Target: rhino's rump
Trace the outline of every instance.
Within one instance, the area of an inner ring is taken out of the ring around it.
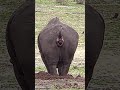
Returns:
[[[50,29],[48,27],[48,30],[45,30],[40,33],[38,42],[39,44],[39,48],[42,54],[44,54],[45,57],[48,57],[46,59],[50,60],[51,63],[51,58],[53,61],[54,59],[56,63],[62,59],[63,60],[68,60],[69,57],[70,59],[71,55],[72,57],[76,49],[78,41],[78,36],[76,35],[78,35],[74,30],[73,32],[72,28],[69,28],[66,26],[59,24],[60,25],[56,25]],[[62,47],[58,47],[56,43],[56,42],[58,35],[58,34],[61,30],[62,37],[63,35],[64,43]]]

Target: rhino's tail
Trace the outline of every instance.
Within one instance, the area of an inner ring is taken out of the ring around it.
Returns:
[[[62,47],[64,43],[64,39],[61,33],[61,31],[60,31],[57,38],[56,43],[58,47]]]

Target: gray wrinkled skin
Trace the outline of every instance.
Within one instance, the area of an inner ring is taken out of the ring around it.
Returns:
[[[60,22],[58,18],[56,17],[49,21],[49,22],[46,27],[42,30],[38,37],[38,45],[41,55],[43,61],[47,69],[48,73],[50,73],[52,75],[57,75],[57,70],[56,70],[58,67],[58,71],[59,75],[67,75],[67,73],[68,73],[71,62],[73,60],[74,54],[76,50],[78,43],[78,39],[79,37],[77,32],[72,28]],[[57,43],[56,45],[56,41],[59,35],[60,32],[64,41],[62,46],[60,47],[58,47]]]

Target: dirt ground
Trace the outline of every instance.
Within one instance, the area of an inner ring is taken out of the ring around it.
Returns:
[[[86,79],[80,76],[80,75],[76,77],[71,76],[73,75],[61,76],[54,76],[47,73],[47,72],[42,71],[40,72],[35,74],[35,79],[36,83],[35,81],[36,90],[38,89],[42,89],[43,87],[43,89],[47,88],[52,89],[52,88],[57,89],[67,89],[71,88],[80,89],[82,88],[83,89],[85,85],[84,83],[84,79]]]

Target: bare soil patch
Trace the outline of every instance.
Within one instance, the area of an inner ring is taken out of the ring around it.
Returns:
[[[35,80],[36,78],[35,82],[36,86],[36,90],[39,89],[43,89],[47,88],[52,89],[53,88],[57,89],[61,89],[65,88],[63,89],[68,88],[66,89],[70,88],[83,89],[85,86],[84,81],[85,83],[85,78],[80,76],[79,74],[77,77],[73,77],[73,76],[69,74],[65,76],[51,75],[49,73],[42,71],[39,72],[35,74]]]

